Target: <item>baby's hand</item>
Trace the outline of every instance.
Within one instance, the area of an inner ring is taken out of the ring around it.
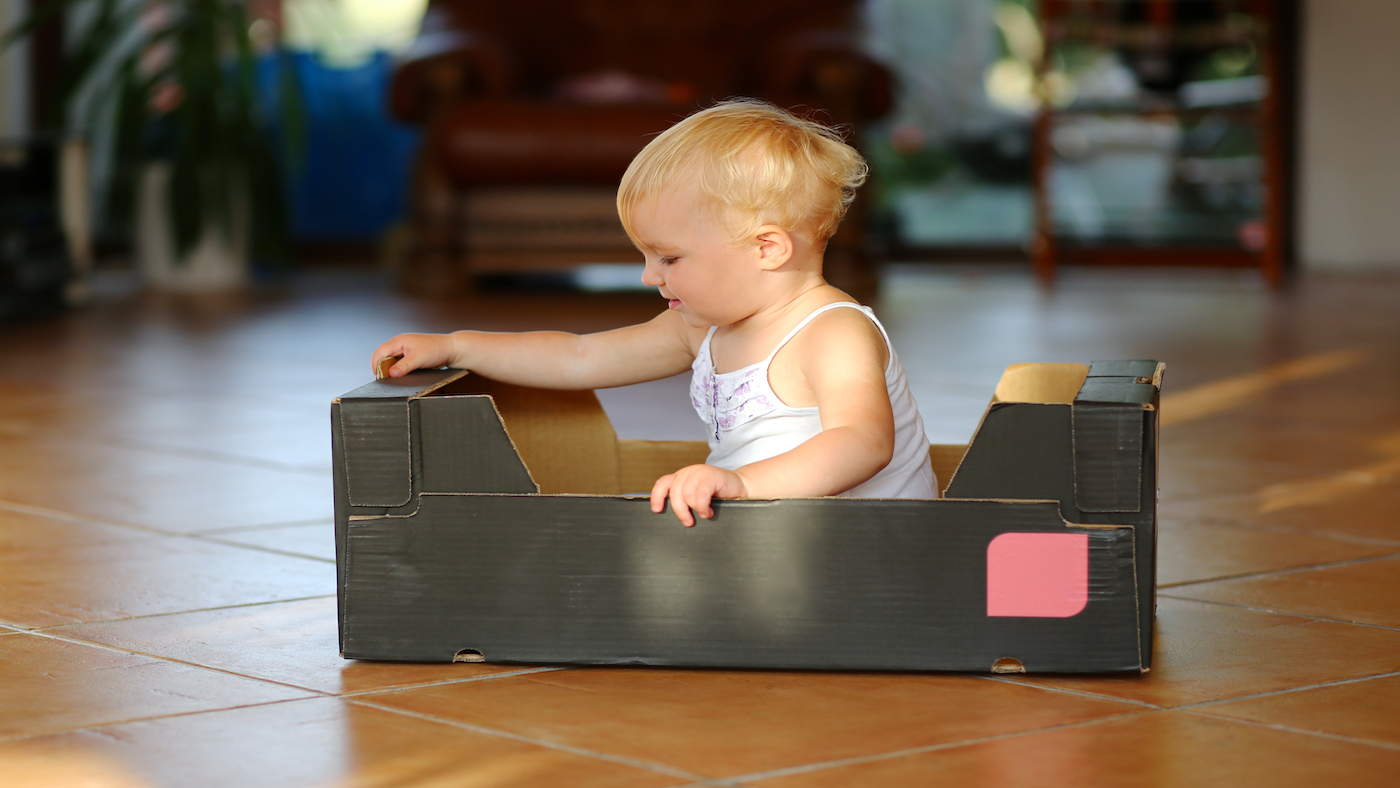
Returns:
[[[672,509],[682,524],[689,528],[696,523],[692,510],[703,519],[710,519],[714,514],[711,504],[712,498],[746,498],[746,489],[743,479],[738,473],[707,465],[691,465],[660,478],[654,485],[650,498],[651,510],[656,513],[664,511],[668,497]]]
[[[400,377],[416,369],[434,369],[450,364],[454,354],[453,338],[446,334],[400,334],[379,346],[372,355],[371,364],[378,375],[381,360],[387,358],[399,358],[385,373],[386,377]]]

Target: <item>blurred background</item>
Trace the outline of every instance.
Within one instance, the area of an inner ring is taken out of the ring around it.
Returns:
[[[1400,115],[1400,79],[1387,32],[1400,23],[1400,5],[1363,0],[715,0],[662,8],[633,0],[527,0],[506,4],[456,0],[7,0],[0,8],[0,28],[17,30],[0,56],[1,291],[6,315],[83,301],[93,271],[126,271],[145,286],[166,289],[236,288],[306,266],[378,265],[406,291],[437,295],[471,289],[488,278],[534,276],[600,288],[632,283],[636,258],[612,213],[612,191],[623,167],[652,134],[713,99],[752,94],[841,125],[872,163],[873,179],[830,251],[832,278],[855,291],[872,291],[886,262],[1027,263],[1045,283],[1064,265],[1174,265],[1255,269],[1275,286],[1300,269],[1400,267],[1400,231],[1390,218],[1400,197],[1400,162],[1389,146]]]

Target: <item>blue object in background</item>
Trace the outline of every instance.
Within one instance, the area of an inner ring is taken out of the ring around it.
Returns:
[[[282,55],[294,71],[304,107],[305,143],[299,166],[288,167],[288,190],[294,240],[350,241],[375,239],[406,213],[412,166],[421,135],[417,129],[396,122],[388,115],[387,100],[393,65],[392,58],[382,51],[360,67],[334,68],[322,64],[313,52],[297,52]],[[278,55],[267,55],[258,62],[257,82],[270,110],[278,106]]]

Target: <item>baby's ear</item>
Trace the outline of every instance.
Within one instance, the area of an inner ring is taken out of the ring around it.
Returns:
[[[756,237],[761,266],[766,270],[775,270],[785,265],[792,256],[794,251],[794,243],[791,234],[777,225],[764,225],[757,229]]]

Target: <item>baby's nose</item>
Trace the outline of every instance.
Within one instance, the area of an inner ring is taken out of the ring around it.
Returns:
[[[653,262],[649,261],[644,265],[641,280],[645,286],[652,287],[660,287],[665,281],[660,277],[657,264]]]

